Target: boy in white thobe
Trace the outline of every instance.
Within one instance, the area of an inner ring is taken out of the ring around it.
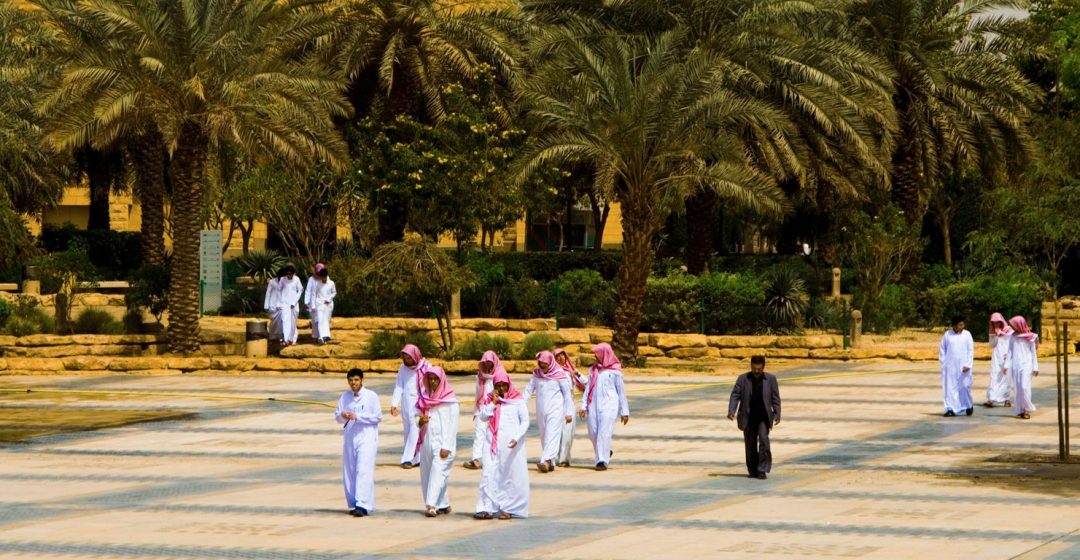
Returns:
[[[419,414],[418,423],[421,441],[420,452],[421,486],[427,517],[451,513],[448,491],[448,480],[456,451],[456,447],[460,406],[442,368],[433,366],[424,374],[424,383],[420,391],[417,404]]]
[[[971,392],[972,382],[972,371],[974,355],[974,344],[970,333],[964,329],[965,325],[963,318],[955,317],[952,323],[952,328],[945,333],[939,347],[939,359],[942,375],[943,398],[945,410],[944,416],[953,417],[961,413],[969,416],[973,414],[973,401]]]
[[[430,363],[423,357],[419,348],[412,344],[408,344],[403,347],[401,354],[403,364],[399,369],[396,377],[391,406],[391,415],[396,416],[400,413],[402,418],[404,443],[400,463],[402,468],[411,469],[419,464],[419,430],[418,426],[416,404],[419,392],[420,374],[431,367]]]
[[[336,421],[344,426],[343,467],[343,483],[346,501],[352,515],[358,517],[366,516],[374,510],[375,500],[374,470],[378,444],[378,426],[381,420],[381,406],[377,395],[372,391],[363,387],[363,371],[355,368],[346,373],[350,389],[344,392],[339,399],[335,415]]]
[[[578,371],[572,360],[564,349],[558,348],[553,353],[557,362],[562,369],[567,372],[569,377],[566,382],[570,387],[572,395],[574,389],[580,392],[584,392],[586,380]],[[569,467],[571,460],[571,452],[576,426],[577,416],[573,415],[570,423],[563,426],[558,457],[558,467]]]
[[[1021,316],[1016,316],[1010,319],[1010,324],[1014,330],[1009,353],[1011,358],[1011,368],[1015,385],[1015,400],[1013,408],[1018,417],[1025,419],[1030,419],[1030,413],[1036,411],[1036,407],[1033,403],[1031,397],[1031,388],[1032,376],[1039,376],[1039,366],[1037,356],[1037,344],[1038,336],[1032,332],[1025,318]]]
[[[987,389],[987,399],[983,406],[991,408],[1000,402],[1006,407],[1012,406],[1011,397],[1013,383],[1012,379],[1009,352],[1013,330],[1006,322],[1003,316],[999,313],[993,313],[990,320],[989,331],[989,344],[991,348],[990,377]]]
[[[542,473],[553,471],[557,460],[564,426],[572,422],[574,412],[573,399],[569,383],[569,375],[559,367],[551,351],[543,351],[537,354],[537,363],[539,367],[535,369],[523,396],[527,403],[533,394],[537,395],[536,414],[542,445],[541,455],[538,464],[538,470]]]
[[[483,353],[478,366],[473,418],[474,426],[474,434],[471,459],[463,464],[464,468],[476,470],[482,467],[482,453],[490,443],[487,438],[488,428],[487,424],[479,419],[479,411],[483,400],[493,389],[492,380],[494,375],[499,372],[506,373],[497,354],[490,350]]]
[[[298,337],[297,324],[300,302],[304,292],[303,284],[295,274],[295,267],[290,263],[285,266],[285,277],[279,281],[278,299],[277,303],[282,327],[282,344],[286,346],[295,344]]]
[[[620,361],[616,357],[610,345],[606,343],[600,343],[593,348],[597,361],[591,368],[587,387],[583,396],[579,416],[586,419],[588,432],[594,448],[595,469],[599,471],[606,470],[612,454],[611,445],[615,424],[618,419],[625,425],[629,422],[629,407],[625,393]]]
[[[527,403],[519,391],[514,388],[507,374],[500,372],[493,379],[494,391],[486,396],[481,408],[480,419],[488,424],[490,445],[483,455],[483,463],[476,509],[475,519],[490,519],[497,514],[499,519],[524,518],[528,516],[530,489],[524,438],[529,425]]]
[[[336,284],[329,278],[328,271],[324,265],[316,264],[316,273],[309,282],[306,301],[311,319],[312,336],[317,344],[325,344],[331,340],[330,331],[330,320],[336,295]]]
[[[284,269],[280,269],[277,277],[272,278],[268,281],[264,301],[264,310],[268,316],[269,322],[268,335],[271,340],[278,341],[282,341],[282,328],[280,315],[280,311],[278,307],[279,285],[279,280],[284,277]]]

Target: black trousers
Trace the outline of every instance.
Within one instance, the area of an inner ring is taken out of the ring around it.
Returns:
[[[767,420],[755,422],[749,422],[744,432],[745,456],[748,475],[755,476],[759,473],[769,473],[771,469],[772,458],[769,437],[770,426]]]

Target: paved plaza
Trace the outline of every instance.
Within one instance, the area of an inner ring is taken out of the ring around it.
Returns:
[[[1016,420],[1008,409],[977,409],[973,417],[941,418],[940,377],[934,364],[818,364],[769,368],[780,377],[784,416],[773,436],[774,470],[768,481],[746,479],[741,434],[725,416],[733,366],[714,374],[686,370],[627,372],[632,421],[617,428],[611,470],[595,473],[584,425],[578,424],[574,467],[540,475],[531,465],[532,506],[529,520],[472,520],[479,472],[456,467],[451,477],[452,515],[424,518],[417,471],[397,467],[402,437],[400,420],[385,414],[381,430],[375,514],[363,519],[348,517],[340,483],[341,430],[328,407],[346,386],[344,378],[223,376],[0,377],[0,388],[67,389],[73,393],[0,393],[0,412],[60,408],[76,418],[103,410],[159,410],[188,415],[97,430],[52,434],[0,445],[0,559],[17,558],[542,558],[580,559],[709,558],[919,558],[1080,558],[1080,465],[1056,465],[1057,439],[1052,361],[1035,382],[1034,400],[1042,409],[1029,421]],[[458,465],[471,447],[471,406],[463,404]],[[388,406],[393,378],[373,375],[366,382]],[[460,397],[472,396],[472,377],[452,378]],[[978,366],[975,399],[982,402],[986,363]],[[533,461],[539,450],[535,425],[525,442]]]

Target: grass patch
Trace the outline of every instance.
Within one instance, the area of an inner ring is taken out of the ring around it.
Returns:
[[[5,393],[0,396],[0,443],[17,443],[30,441],[35,438],[57,434],[115,428],[146,422],[193,418],[193,413],[163,410],[95,408],[85,405],[74,408],[63,406],[67,403],[109,400],[100,396],[68,395],[41,393]]]

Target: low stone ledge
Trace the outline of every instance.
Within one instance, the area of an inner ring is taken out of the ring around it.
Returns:
[[[703,346],[701,347],[690,347],[676,348],[669,350],[666,354],[668,357],[680,359],[692,359],[708,357],[708,348]]]
[[[9,372],[19,370],[32,370],[58,372],[66,370],[65,369],[63,360],[56,358],[7,358],[7,368]]]
[[[705,348],[708,344],[708,340],[705,335],[695,334],[672,334],[661,333],[648,335],[648,345],[659,348],[666,351],[677,348]]]
[[[15,341],[15,346],[28,347],[51,346],[59,346],[71,344],[71,338],[66,336],[47,334],[39,334],[20,337]]]
[[[829,348],[837,346],[833,337],[828,335],[814,335],[810,336],[776,336],[775,347],[787,349],[796,348],[808,349]]]
[[[506,319],[490,318],[467,318],[455,320],[452,324],[456,328],[459,324],[462,328],[480,331],[499,331],[506,330],[508,326]]]
[[[746,336],[724,335],[707,336],[707,342],[709,346],[720,348],[762,348],[775,346],[778,337],[774,336]]]
[[[807,359],[809,356],[809,348],[767,348],[765,354],[767,358],[788,359]]]

